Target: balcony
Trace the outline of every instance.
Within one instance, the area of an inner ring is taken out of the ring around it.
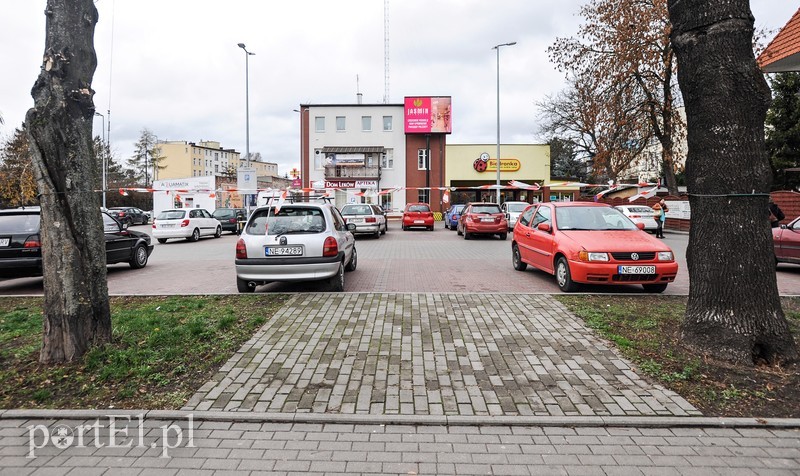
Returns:
[[[380,168],[376,166],[358,167],[360,166],[337,166],[332,165],[328,166],[325,166],[325,179],[338,178],[364,178],[379,179]]]

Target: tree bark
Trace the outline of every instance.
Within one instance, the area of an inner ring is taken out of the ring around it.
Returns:
[[[26,121],[41,207],[41,234],[44,276],[44,330],[40,362],[47,363],[70,361],[80,357],[93,345],[108,342],[111,338],[111,324],[106,277],[104,234],[99,214],[100,200],[92,188],[100,172],[94,157],[92,138],[92,122],[95,111],[91,83],[96,66],[96,56],[93,44],[94,29],[98,16],[92,0],[48,0],[46,10],[46,39],[43,67],[32,89],[34,107],[27,112]]]
[[[669,0],[669,10],[673,27],[672,38],[679,64],[678,76],[686,107],[688,132],[687,182],[692,213],[692,224],[687,255],[690,280],[690,292],[682,334],[683,343],[701,353],[736,363],[751,365],[755,362],[784,363],[798,360],[797,350],[779,301],[771,234],[766,211],[771,174],[764,141],[764,122],[770,99],[769,89],[755,61],[752,45],[753,19],[748,0],[709,1],[705,0]]]

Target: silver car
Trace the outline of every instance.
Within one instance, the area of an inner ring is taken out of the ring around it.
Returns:
[[[508,225],[508,230],[513,230],[518,218],[528,205],[531,205],[527,202],[523,201],[505,201],[501,206],[501,211],[505,214]]]
[[[647,206],[641,205],[622,205],[613,207],[620,211],[635,223],[644,223],[644,230],[654,232],[658,226],[655,218],[653,209]]]
[[[356,224],[347,224],[336,207],[327,202],[304,202],[300,203],[285,203],[277,209],[274,205],[262,206],[253,211],[244,227],[237,243],[235,265],[238,292],[253,292],[258,285],[274,282],[297,282],[327,280],[331,291],[340,292],[344,290],[344,271],[355,271],[357,264],[357,254],[353,232],[356,228]]]
[[[349,204],[342,207],[341,213],[347,223],[352,223],[356,225],[355,233],[366,233],[371,234],[378,238],[387,232],[387,221],[384,212],[377,205],[365,204]]]

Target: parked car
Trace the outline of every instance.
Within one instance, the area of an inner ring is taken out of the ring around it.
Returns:
[[[656,231],[658,225],[654,216],[654,210],[648,206],[638,205],[621,205],[613,207],[619,210],[636,224],[640,223],[644,224],[644,230],[652,232]]]
[[[379,206],[368,204],[349,204],[342,207],[341,214],[347,223],[352,223],[356,225],[355,234],[360,233],[366,233],[371,234],[378,238],[387,231],[387,221],[385,213]]]
[[[644,225],[633,223],[618,210],[606,204],[596,203],[559,202],[534,205],[524,210],[514,229],[512,247],[512,262],[516,270],[523,271],[530,265],[554,275],[559,288],[565,292],[577,291],[580,283],[613,285],[618,284],[641,284],[646,291],[662,293],[675,278],[679,269],[672,250],[660,240],[641,231]]]
[[[0,277],[5,278],[33,277],[42,275],[42,257],[40,235],[40,207],[27,207],[16,209],[0,210]],[[150,236],[145,233],[129,230],[127,224],[121,224],[107,212],[101,212],[105,235],[107,265],[126,261],[134,269],[144,268],[153,249]]]
[[[789,223],[781,225],[776,228],[772,228],[773,240],[776,264],[780,262],[800,264],[800,216]]]
[[[153,221],[152,228],[152,235],[162,244],[171,238],[183,238],[189,241],[196,242],[203,236],[212,236],[216,238],[220,237],[222,232],[222,224],[206,210],[201,208],[193,209],[171,209],[162,211]]]
[[[143,224],[148,224],[150,217],[143,211],[134,207],[111,207],[107,211],[121,223],[130,225]]]
[[[446,211],[444,219],[444,225],[446,229],[456,230],[460,216],[466,204],[454,204]]]
[[[212,213],[212,217],[216,218],[221,224],[223,231],[228,231],[235,234],[239,234],[246,218],[246,210],[243,208],[218,208]]]
[[[405,208],[402,217],[402,229],[405,231],[411,228],[424,228],[432,232],[434,228],[434,217],[430,207],[427,203],[408,203]]]
[[[332,291],[341,292],[344,288],[344,271],[354,271],[357,266],[357,252],[353,233],[356,229],[356,223],[346,223],[338,209],[328,202],[287,202],[277,209],[272,205],[258,207],[250,216],[237,243],[235,264],[237,288],[239,292],[253,292],[258,285],[274,282],[296,282],[325,280]]]
[[[519,216],[530,203],[523,201],[505,201],[501,206],[501,211],[505,214],[506,220],[508,224],[508,230],[513,230]]]
[[[467,204],[462,213],[457,228],[458,235],[463,235],[465,240],[471,239],[473,235],[478,234],[498,235],[501,240],[506,240],[508,232],[508,223],[504,214],[501,210],[500,206],[495,203],[480,203],[471,203]]]

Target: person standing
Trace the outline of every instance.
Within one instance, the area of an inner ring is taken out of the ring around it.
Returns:
[[[780,208],[774,201],[770,195],[769,199],[769,203],[768,207],[769,211],[769,217],[770,223],[772,228],[776,228],[780,226],[780,221],[784,219],[785,215]]]
[[[664,225],[666,218],[666,212],[669,210],[664,200],[662,199],[652,207],[654,211],[654,218],[657,222],[656,237],[664,239],[663,230]]]

